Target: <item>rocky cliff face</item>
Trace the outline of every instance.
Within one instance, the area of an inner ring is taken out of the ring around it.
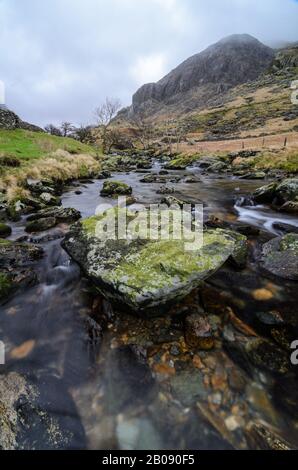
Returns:
[[[16,114],[5,107],[0,107],[0,129],[11,130],[20,128],[32,131],[43,131],[43,129],[39,128],[39,127],[29,123],[22,121]]]
[[[171,105],[177,103],[191,101],[193,106],[202,105],[207,100],[235,86],[257,78],[271,63],[275,55],[274,50],[266,46],[251,36],[246,35],[232,35],[207,48],[202,52],[190,57],[158,82],[144,85],[133,95],[131,112],[136,112],[146,106],[153,106],[156,110],[162,106]]]

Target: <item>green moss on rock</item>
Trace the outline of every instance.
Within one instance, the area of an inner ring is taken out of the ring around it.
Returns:
[[[0,272],[0,299],[2,300],[7,297],[10,293],[12,289],[12,283],[8,275]]]
[[[4,223],[1,223],[0,221],[0,237],[5,238],[11,235],[12,230],[10,226]]]
[[[110,180],[104,182],[103,187],[100,193],[101,196],[111,197],[119,195],[131,195],[132,193],[132,188],[128,185],[125,183],[118,181],[110,181]]]
[[[186,243],[194,242],[188,238],[175,240],[171,235],[169,239],[150,239],[142,236],[143,223],[147,224],[149,219],[147,210],[136,214],[123,209],[114,208],[103,214],[91,217],[73,226],[63,242],[64,247],[68,252],[80,265],[86,274],[97,284],[99,289],[109,298],[123,302],[135,310],[147,308],[166,303],[171,300],[182,298],[217,270],[229,257],[234,255],[242,261],[244,246],[246,239],[243,235],[221,229],[204,231],[203,246],[193,246],[189,252]],[[117,222],[120,214],[128,217],[128,235],[125,239],[117,238]],[[113,219],[116,214],[114,224],[110,225],[112,231],[116,228],[116,237],[108,236],[100,229],[109,219]],[[175,224],[174,218],[170,225],[170,234],[174,232]],[[137,235],[134,231],[137,225],[140,230]]]

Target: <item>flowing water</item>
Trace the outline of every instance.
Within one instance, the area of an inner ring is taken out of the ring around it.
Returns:
[[[181,350],[181,329],[177,317],[137,318],[126,312],[115,312],[108,302],[95,293],[90,284],[81,274],[78,266],[72,263],[60,244],[66,227],[62,225],[46,233],[53,235],[49,240],[42,238],[44,233],[32,238],[45,249],[45,255],[38,265],[39,281],[37,285],[20,292],[1,307],[1,337],[6,347],[5,372],[17,371],[23,374],[40,389],[43,409],[58,420],[62,433],[67,429],[73,436],[69,446],[75,448],[152,448],[216,448],[245,447],[244,426],[248,419],[262,419],[279,430],[282,435],[298,443],[297,429],[295,425],[269,392],[270,378],[256,370],[252,379],[243,379],[245,372],[228,357],[219,344],[215,351],[197,356]],[[194,168],[184,171],[172,171],[173,176],[194,175],[200,177],[200,183],[168,183],[175,188],[175,197],[187,197],[188,202],[204,202],[204,216],[212,214],[231,222],[241,221],[261,229],[261,240],[266,241],[275,234],[283,233],[284,226],[291,226],[294,232],[298,227],[298,219],[272,211],[266,207],[245,205],[245,198],[257,187],[265,183],[229,178],[208,178],[200,174],[199,169]],[[241,305],[244,317],[249,316],[256,305],[250,294],[254,289],[263,288],[273,293],[273,299],[263,305],[265,309],[280,308],[291,318],[296,310],[297,295],[291,283],[267,280],[255,270],[253,259],[245,272],[232,274],[224,268],[210,280],[210,286],[233,297],[233,303]],[[92,215],[99,204],[112,201],[99,196],[103,181],[96,181],[80,184],[81,195],[76,193],[78,186],[65,192],[62,199],[63,206],[79,209],[83,217]],[[133,193],[139,202],[146,204],[160,201],[161,196],[155,193],[160,183],[140,183],[141,173],[113,173],[113,179],[124,181],[133,187]],[[13,225],[12,240],[23,236],[25,219]],[[29,428],[26,439],[28,446],[45,447]],[[229,385],[225,369],[238,375],[238,389]],[[27,353],[15,353],[23,343],[31,345]],[[189,308],[182,303],[177,310]],[[216,421],[215,416],[222,416],[222,421]],[[216,323],[216,315],[210,318]],[[168,367],[175,371],[174,376]]]

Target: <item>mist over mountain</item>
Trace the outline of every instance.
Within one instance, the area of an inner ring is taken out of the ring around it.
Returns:
[[[125,113],[132,114],[145,109],[153,114],[163,112],[168,107],[175,104],[181,112],[186,112],[196,107],[206,105],[210,99],[215,101],[217,96],[238,85],[258,78],[269,66],[275,56],[275,51],[248,34],[236,34],[227,37],[212,45],[203,51],[187,59],[156,83],[147,83],[137,90],[132,99],[132,105]]]

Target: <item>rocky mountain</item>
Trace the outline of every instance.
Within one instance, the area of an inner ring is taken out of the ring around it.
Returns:
[[[150,114],[163,113],[174,105],[178,108],[181,114],[201,106],[205,106],[210,103],[215,105],[219,96],[237,85],[254,80],[264,72],[272,62],[275,56],[275,51],[251,36],[246,34],[229,36],[212,45],[205,50],[187,59],[158,82],[144,85],[133,95],[132,106],[123,112],[127,115],[135,113],[143,109],[150,110]]]
[[[16,114],[4,106],[0,107],[0,129],[11,130],[20,128],[32,131],[38,131],[40,132],[44,130],[35,125],[26,122],[21,120],[21,118]]]

